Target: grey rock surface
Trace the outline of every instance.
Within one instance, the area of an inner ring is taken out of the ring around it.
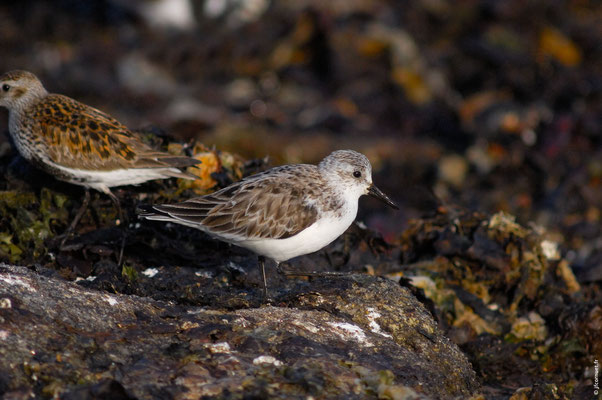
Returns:
[[[274,305],[242,309],[204,308],[87,289],[77,284],[20,267],[0,264],[0,391],[5,399],[55,396],[66,399],[119,398],[155,399],[242,398],[391,398],[402,399],[425,398],[467,398],[479,389],[471,365],[457,347],[441,333],[428,311],[406,289],[387,279],[361,275],[315,280],[309,285],[297,285]]]

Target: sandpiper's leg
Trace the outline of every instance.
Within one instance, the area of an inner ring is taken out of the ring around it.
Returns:
[[[124,250],[126,239],[126,231],[123,229],[127,229],[127,224],[124,219],[124,215],[119,200],[108,188],[105,192],[111,199],[118,213],[118,219],[117,224],[122,226],[122,237],[121,242],[120,249],[118,254],[117,265],[121,265],[123,258]]]
[[[265,257],[260,255],[259,257],[258,255],[258,262],[261,272],[263,281],[263,285],[264,299],[267,299],[268,297],[267,283],[265,269]]]
[[[118,213],[118,219],[116,223],[118,225],[122,224],[123,222],[123,213],[121,208],[119,199],[109,190],[107,189],[108,190],[104,191],[110,198],[112,202]]]
[[[74,230],[80,220],[87,209],[90,201],[90,193],[88,188],[85,188],[85,194],[83,202],[70,225],[67,230],[63,235],[64,236],[60,244],[59,248],[63,248],[66,241]]]

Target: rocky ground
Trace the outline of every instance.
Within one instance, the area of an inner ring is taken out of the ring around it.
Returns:
[[[187,16],[168,20],[165,12],[152,13],[152,1],[25,1],[0,5],[0,71],[23,67],[37,73],[50,90],[66,94],[115,115],[156,147],[203,160],[197,182],[163,181],[115,190],[128,216],[116,226],[116,212],[107,196],[96,193],[76,232],[61,250],[59,240],[82,201],[82,189],[56,181],[31,167],[17,155],[7,136],[0,135],[0,304],[0,394],[5,398],[266,398],[430,398],[545,399],[594,398],[595,360],[601,361],[602,297],[602,184],[600,12],[595,2],[390,2],[373,0],[320,2],[193,1]],[[397,213],[372,200],[361,200],[358,222],[326,250],[292,260],[290,268],[350,273],[341,277],[285,278],[268,265],[271,302],[264,302],[255,256],[191,229],[136,219],[136,204],[172,202],[208,192],[275,164],[317,161],[336,148],[353,148],[366,154],[374,164],[374,182],[402,206]],[[115,263],[122,235],[126,240],[123,265]],[[1,111],[0,130],[7,128],[7,112]]]
[[[138,296],[110,294],[104,291],[92,291],[38,271],[0,265],[0,279],[3,283],[2,323],[9,330],[2,330],[3,386],[6,398],[26,398],[31,395],[51,396],[62,392],[61,398],[71,399],[119,396],[126,398],[171,398],[196,399],[206,396],[245,398],[365,397],[372,396],[426,398],[467,397],[478,387],[471,365],[457,347],[442,332],[423,305],[406,289],[385,278],[354,275],[334,281],[326,280],[317,285],[298,285],[272,306],[212,308],[178,304]]]

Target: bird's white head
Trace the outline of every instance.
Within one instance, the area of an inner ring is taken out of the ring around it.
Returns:
[[[9,109],[9,111],[14,111],[18,112],[30,106],[48,94],[40,81],[34,74],[27,71],[19,70],[13,70],[0,76],[0,105]]]
[[[334,181],[348,194],[356,195],[358,198],[363,195],[370,195],[379,199],[394,208],[398,208],[393,201],[375,186],[372,181],[372,167],[367,157],[360,153],[350,150],[338,150],[333,152],[325,158],[319,163],[318,167],[324,177],[329,180]]]

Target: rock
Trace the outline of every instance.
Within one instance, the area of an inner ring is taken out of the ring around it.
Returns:
[[[213,309],[181,305],[144,298],[90,290],[58,278],[42,276],[26,268],[0,264],[0,377],[0,386],[6,399],[32,392],[36,397],[87,398],[162,398],[195,399],[203,396],[225,398],[259,397],[304,398],[311,396],[325,398],[357,397],[414,398],[450,398],[471,396],[478,388],[472,368],[460,350],[443,335],[425,308],[406,289],[387,279],[361,275],[352,275],[298,284],[273,305],[243,309]]]

